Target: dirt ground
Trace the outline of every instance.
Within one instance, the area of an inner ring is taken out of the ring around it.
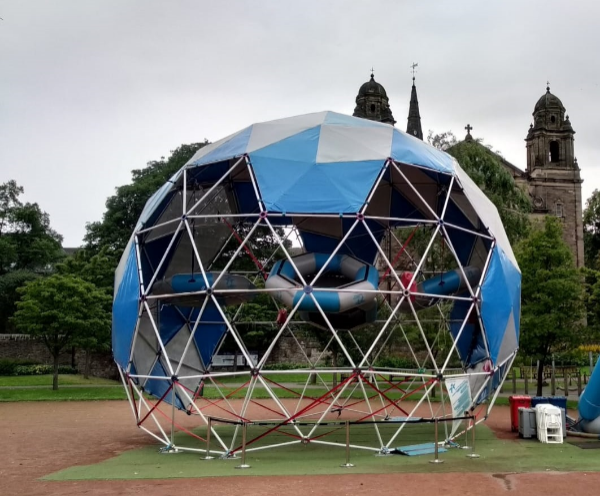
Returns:
[[[272,477],[246,476],[191,479],[108,481],[48,482],[37,479],[52,472],[72,466],[95,463],[114,456],[126,450],[157,444],[151,437],[136,428],[128,404],[124,402],[70,402],[8,403],[0,404],[0,438],[3,442],[0,452],[0,495],[139,495],[208,494],[212,496],[225,495],[361,495],[379,494],[392,492],[398,494],[461,496],[478,495],[493,496],[513,491],[528,495],[563,496],[574,494],[595,493],[600,484],[600,473],[483,474],[479,473],[441,474],[393,474],[375,475],[353,474],[338,476],[278,476]],[[509,413],[506,407],[496,407],[486,423],[496,431],[505,434],[509,431]]]

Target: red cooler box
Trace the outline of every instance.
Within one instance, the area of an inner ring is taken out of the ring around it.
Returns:
[[[519,419],[519,413],[518,409],[521,407],[527,408],[531,408],[531,396],[510,396],[509,400],[511,415],[511,431],[515,432],[519,432],[519,427],[518,423]]]

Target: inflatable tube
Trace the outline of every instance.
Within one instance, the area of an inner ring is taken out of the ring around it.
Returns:
[[[289,308],[293,308],[300,302],[299,310],[304,318],[322,327],[326,325],[313,299],[308,294],[312,294],[320,307],[328,316],[329,321],[336,329],[351,329],[375,320],[377,313],[377,295],[374,291],[378,289],[379,274],[376,268],[347,255],[336,255],[332,257],[326,269],[317,282],[317,288],[331,288],[331,291],[313,291],[311,284],[313,278],[324,266],[331,255],[326,254],[308,253],[292,258],[292,263],[288,260],[280,260],[273,267],[266,282],[266,288],[282,290],[273,294],[274,298]],[[302,284],[294,266],[307,283],[306,288]],[[341,288],[353,291],[344,292],[334,291]],[[304,294],[307,295],[300,301]]]
[[[207,272],[206,277],[210,288],[216,292],[215,296],[220,303],[226,306],[235,305],[252,300],[256,295],[253,293],[247,293],[246,290],[253,290],[257,288],[246,277],[239,275],[225,274],[214,287],[214,283],[220,274],[217,272]],[[189,274],[176,274],[169,278],[156,282],[153,287],[152,294],[175,294],[207,291],[207,287],[201,273]],[[205,298],[205,294],[186,294],[165,299],[165,303],[170,303],[181,306],[201,306]],[[222,294],[218,294],[218,290],[237,290],[241,290],[238,292],[229,292]]]
[[[578,404],[578,411],[582,421],[580,425],[584,431],[589,433],[600,434],[600,363],[597,363],[591,375],[588,383],[581,395]]]
[[[463,274],[458,268],[435,277],[431,278],[419,283],[414,282],[409,289],[412,293],[425,293],[432,296],[411,295],[410,300],[417,311],[432,306],[440,300],[434,296],[447,296],[462,292],[468,288]],[[481,276],[481,270],[473,266],[468,266],[463,269],[469,283],[472,287],[479,284]],[[412,272],[404,272],[401,276],[401,281],[405,288],[408,286],[413,276]],[[411,312],[409,303],[405,300],[401,306],[400,311],[407,312]]]

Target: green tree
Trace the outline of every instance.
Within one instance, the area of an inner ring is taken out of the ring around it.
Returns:
[[[529,236],[516,246],[516,256],[522,272],[522,308],[520,346],[526,355],[535,360],[539,360],[537,394],[542,395],[543,368],[552,354],[575,348],[586,340],[586,330],[584,323],[585,311],[582,278],[580,272],[576,269],[571,251],[562,238],[562,225],[556,217],[546,217],[544,224],[540,229],[533,229]]]
[[[182,145],[172,152],[168,159],[162,158],[157,161],[150,161],[146,168],[133,170],[131,183],[117,188],[116,194],[108,198],[106,202],[106,209],[101,222],[94,222],[87,225],[85,238],[86,248],[92,257],[104,248],[108,252],[116,253],[120,256],[134,230],[136,224],[148,199],[175,173],[190,159],[197,150],[208,144],[208,140],[202,143],[186,144]]]
[[[111,302],[110,296],[92,284],[79,278],[69,275],[57,274],[32,281],[19,290],[22,299],[17,302],[17,310],[12,319],[17,329],[42,341],[51,353],[54,367],[53,390],[58,389],[58,375],[59,357],[62,352],[70,347],[87,339],[110,332],[111,320],[108,310]]]
[[[586,321],[588,333],[588,344],[596,344],[600,339],[600,271],[595,270],[584,267],[582,271],[585,283],[585,295]]]
[[[75,276],[94,285],[98,291],[104,292],[108,298],[104,300],[106,304],[105,311],[110,314],[114,281],[114,271],[118,261],[116,254],[105,247],[92,257],[87,249],[81,249],[63,263],[57,265],[56,270],[58,274]],[[110,352],[110,328],[95,328],[95,332],[80,336],[74,340],[74,346],[81,349],[85,352],[85,357],[83,373],[85,379],[89,378],[93,352]]]
[[[585,263],[586,267],[594,269],[600,268],[600,261],[598,256],[600,252],[600,191],[597,188],[587,200],[583,215],[584,244],[585,254]]]
[[[37,203],[23,203],[20,198],[25,190],[12,180],[0,185],[0,332],[6,332],[11,330],[9,319],[14,312],[15,302],[19,298],[15,290],[25,282],[31,280],[40,275],[50,273],[54,267],[64,256],[61,245],[62,239],[50,226],[50,222],[48,214],[42,211]]]
[[[494,204],[498,210],[509,240],[514,243],[527,236],[530,226],[529,214],[532,209],[531,202],[526,191],[518,185],[503,163],[502,157],[477,141],[462,141],[448,148],[447,152],[455,158],[463,169]]]

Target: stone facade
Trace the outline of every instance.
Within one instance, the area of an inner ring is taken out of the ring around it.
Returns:
[[[554,215],[560,218],[564,225],[563,232],[564,238],[573,251],[575,262],[580,267],[584,265],[583,227],[582,214],[581,176],[574,150],[574,131],[561,101],[548,90],[536,103],[533,114],[534,121],[531,125],[526,138],[527,156],[527,167],[523,177],[527,184],[534,208],[533,217],[541,217],[547,215]]]
[[[502,157],[498,157],[517,183],[527,190],[531,198],[533,207],[532,219],[541,219],[547,215],[554,215],[562,219],[564,240],[572,250],[576,265],[581,268],[584,264],[582,180],[574,149],[574,131],[561,100],[550,92],[548,86],[544,95],[538,99],[533,112],[533,122],[526,137],[526,169],[522,170]],[[370,112],[364,111],[368,95],[371,100],[379,98],[386,93],[382,86],[375,82],[372,74],[371,81],[362,85],[356,100],[357,104],[354,116],[395,124],[378,111]],[[422,139],[421,120],[415,84],[413,76],[407,128],[408,133]],[[465,140],[473,140],[468,125]],[[367,88],[372,88],[371,93],[367,92]],[[387,95],[384,104],[388,104]],[[376,111],[380,106],[373,106]]]
[[[6,358],[11,359],[30,360],[40,364],[52,365],[53,361],[52,357],[47,348],[43,343],[34,339],[27,335],[15,334],[0,334],[0,359]],[[118,379],[119,375],[111,354],[112,353],[103,353],[93,354],[91,363],[90,372],[91,376],[113,379]],[[78,369],[82,374],[85,362],[85,353],[78,349],[73,355],[70,351],[61,355],[59,360],[61,365],[69,365]]]

